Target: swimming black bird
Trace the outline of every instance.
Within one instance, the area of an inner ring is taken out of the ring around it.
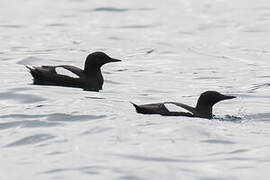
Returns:
[[[236,98],[237,97],[233,96],[224,95],[218,92],[214,91],[205,91],[207,92],[202,93],[199,98],[197,102],[197,104],[195,108],[182,103],[174,102],[168,102],[151,104],[137,105],[133,103],[132,103],[138,113],[147,114],[159,114],[165,116],[178,116],[197,117],[211,119],[213,115],[212,114],[212,107],[218,102],[224,100]],[[173,104],[177,106],[181,107],[185,109],[190,112],[172,112],[167,109],[165,105],[166,104]]]
[[[95,52],[88,55],[85,62],[84,70],[74,66],[69,65],[49,66],[33,67],[33,68],[26,66],[30,71],[30,72],[33,77],[33,83],[39,85],[50,85],[70,87],[75,87],[90,91],[97,91],[101,90],[104,82],[103,77],[101,71],[101,66],[107,63],[114,62],[118,62],[122,60],[112,58],[102,52]],[[65,75],[60,74],[56,72],[56,68],[64,68],[72,73],[77,75],[77,77],[72,77]]]

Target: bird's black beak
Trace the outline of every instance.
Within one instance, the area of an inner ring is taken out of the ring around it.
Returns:
[[[232,99],[236,98],[236,96],[233,96],[223,95],[221,100],[225,100]]]
[[[113,58],[110,58],[109,62],[120,62],[121,60]]]

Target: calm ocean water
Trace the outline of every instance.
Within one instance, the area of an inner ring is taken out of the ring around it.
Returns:
[[[136,180],[192,179],[209,180],[220,179],[224,180],[261,179],[269,179],[270,157],[270,113],[269,109],[270,91],[270,2],[266,0],[251,1],[239,0],[232,1],[220,0],[193,0],[143,1],[121,0],[117,1],[63,0],[56,1],[48,0],[1,0],[0,5],[0,70],[0,180],[30,179],[41,180],[55,179]],[[84,91],[80,89],[60,87],[36,86],[32,85],[32,78],[24,66],[29,65],[46,65],[71,64],[82,67],[86,56],[93,51],[103,51],[115,58],[123,59],[123,62],[105,65],[102,69],[105,77],[104,90],[98,93]],[[150,116],[136,114],[129,101],[139,103],[150,103],[166,101],[176,101],[194,105],[200,93],[207,90],[213,90],[237,96],[237,99],[221,102],[214,107],[215,119],[209,120],[199,118]]]

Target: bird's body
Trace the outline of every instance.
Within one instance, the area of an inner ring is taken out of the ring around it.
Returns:
[[[89,55],[86,60],[84,70],[74,66],[69,65],[49,66],[33,67],[33,68],[26,66],[30,71],[30,72],[33,77],[33,83],[39,85],[48,85],[59,86],[72,87],[81,88],[85,90],[93,91],[97,91],[101,90],[104,82],[103,77],[101,71],[101,66],[107,63],[112,62],[117,62],[121,60],[111,58],[102,52],[96,52]],[[57,73],[57,68],[63,68],[68,71],[76,75],[78,77],[73,77]]]
[[[159,114],[165,116],[178,116],[197,117],[211,119],[212,117],[212,108],[217,102],[228,99],[232,99],[236,97],[234,96],[227,96],[215,91],[207,91],[203,93],[202,93],[198,100],[196,107],[192,107],[188,105],[176,102],[167,102],[150,104],[138,105],[132,103],[138,113],[145,114]],[[188,111],[188,112],[169,111],[166,107],[165,104],[173,104],[182,108]]]

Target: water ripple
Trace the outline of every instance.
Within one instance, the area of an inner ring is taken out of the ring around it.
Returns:
[[[60,27],[67,26],[67,24],[61,23],[50,23],[52,24],[48,24],[47,26],[56,27]]]
[[[250,88],[249,92],[251,92],[262,89],[262,88],[266,88],[270,87],[270,83],[265,83],[257,85],[256,85]]]
[[[147,28],[159,26],[156,24],[148,24],[146,25],[132,25],[118,26],[121,28],[134,29],[143,28]]]
[[[81,134],[82,135],[94,134],[108,131],[114,129],[112,128],[106,128],[96,127],[91,129],[87,131],[86,131]]]
[[[13,24],[15,25],[0,25],[1,28],[20,28],[25,27],[21,25],[17,25]]]
[[[17,127],[19,126],[20,127],[25,128],[42,127],[49,127],[61,125],[60,123],[51,122],[47,122],[36,120],[29,120],[31,121],[27,120],[29,121],[16,121],[10,122],[0,123],[0,128],[1,130],[6,129]]]
[[[176,163],[200,163],[211,162],[228,161],[233,161],[237,160],[242,161],[256,161],[259,160],[255,158],[237,157],[224,158],[216,159],[208,159],[210,158],[204,159],[182,159],[174,158],[176,159],[171,158],[157,157],[146,156],[136,155],[123,155],[115,154],[113,155],[118,156],[130,159],[142,161],[146,161],[159,162],[163,163],[167,162]]]
[[[50,114],[47,118],[48,121],[63,121],[67,122],[74,121],[86,121],[99,119],[107,117],[108,116],[102,115],[73,115],[61,113],[53,113],[55,114]]]
[[[257,113],[259,114],[255,114],[245,115],[245,119],[248,120],[254,120],[265,121],[270,122],[270,113]]]
[[[243,122],[244,118],[236,116],[228,115],[226,115],[222,117],[214,115],[213,119],[215,120],[224,121],[229,121],[237,123],[239,123]]]
[[[43,172],[45,174],[52,174],[61,172],[74,171],[78,171],[83,173],[92,174],[99,174],[99,170],[103,170],[108,168],[104,166],[82,166],[84,167],[72,168],[57,168],[53,169]]]
[[[237,149],[237,150],[226,152],[217,152],[209,154],[207,155],[211,157],[212,156],[220,155],[235,154],[240,154],[250,151],[247,149]]]
[[[0,117],[1,119],[6,118],[10,118],[14,119],[15,118],[24,119],[27,118],[25,119],[37,118],[41,118],[45,116],[43,115],[34,115],[20,114],[9,114],[7,115],[1,115]]]
[[[30,94],[22,94],[14,92],[1,92],[0,95],[0,99],[10,100],[14,100],[18,101],[22,103],[33,103],[42,101],[46,100],[46,99],[36,95]]]
[[[126,8],[121,8],[107,7],[100,7],[98,8],[92,9],[92,11],[97,11],[98,12],[102,11],[107,12],[124,12],[130,10]]]
[[[26,120],[20,121],[6,122],[0,123],[0,129],[5,129],[19,126],[28,128],[29,127],[46,127],[57,126],[62,124],[58,122],[70,122],[87,121],[99,119],[102,119],[108,116],[104,115],[76,115],[60,113],[54,113],[52,114],[35,115],[17,114],[12,114],[4,115],[0,116],[1,119],[36,119],[34,120]],[[54,121],[52,122],[46,122],[48,121]],[[43,119],[42,121],[40,120]]]
[[[130,159],[138,160],[141,161],[141,160],[145,161],[149,161],[164,162],[201,162],[198,160],[192,160],[176,159],[171,158],[157,157],[144,156],[136,155],[123,155],[115,154],[115,156],[118,156]]]
[[[135,176],[136,175],[126,175],[128,176],[123,176],[119,178],[122,180],[148,180],[148,179]]]
[[[212,139],[208,139],[210,140],[206,140],[200,141],[204,143],[217,144],[225,144],[223,145],[228,144],[236,144],[234,142],[226,140]]]
[[[3,147],[12,147],[17,146],[28,145],[35,144],[51,139],[56,137],[49,134],[37,134],[35,135],[34,135],[22,138],[23,139],[16,140],[16,141],[9,144]]]

